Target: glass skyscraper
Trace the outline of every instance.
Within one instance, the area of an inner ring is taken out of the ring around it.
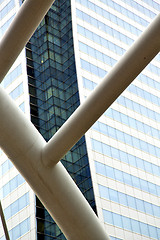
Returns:
[[[61,1],[56,0],[30,40],[3,81],[2,85],[47,141],[51,138],[54,134],[71,115],[78,106],[84,102],[89,94],[111,69],[160,11],[160,4],[158,0],[67,0]],[[160,84],[159,80],[160,72],[160,54],[154,59],[89,130],[85,135],[67,154],[62,160],[62,162],[94,210],[112,240],[123,240],[127,239],[138,240],[160,239],[160,147],[160,115],[159,111],[160,101]],[[35,239],[39,240],[66,239],[60,230],[34,193],[4,153],[0,151],[0,196],[11,239]],[[17,0],[0,0],[0,36],[1,38],[12,21],[22,2]],[[5,239],[2,224],[0,224],[0,240]]]

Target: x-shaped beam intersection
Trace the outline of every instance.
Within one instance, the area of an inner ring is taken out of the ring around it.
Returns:
[[[73,114],[53,137],[48,143],[47,143],[32,124],[16,106],[2,88],[0,88],[0,145],[4,151],[27,181],[55,220],[67,238],[69,240],[99,240],[110,239],[102,227],[98,219],[81,193],[63,166],[59,161],[67,152],[86,132],[126,88],[144,68],[156,55],[160,49],[160,15],[158,15],[153,22],[136,42],[132,46],[122,58],[87,99]],[[52,4],[54,0],[25,0],[13,22],[2,40],[0,44],[0,80],[1,82],[29,39],[44,16]]]

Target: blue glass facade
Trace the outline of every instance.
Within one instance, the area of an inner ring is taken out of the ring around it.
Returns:
[[[43,20],[33,36],[30,40],[26,47],[27,63],[27,70],[30,95],[31,119],[44,138],[48,141],[52,136],[69,117],[80,104],[74,53],[73,39],[70,1],[60,1],[56,0],[48,13]],[[62,161],[64,165],[96,213],[95,202],[93,192],[85,140],[84,136],[67,154]],[[66,239],[63,235],[48,213],[44,208],[38,199],[36,201],[37,239]]]
[[[88,1],[77,0],[71,14],[70,1],[63,1],[63,3],[56,1],[28,44],[26,49],[27,59],[27,66],[30,94],[31,116],[33,122],[47,141],[53,135],[80,104],[80,96],[86,97],[88,92],[92,91],[101,80],[116,63],[129,47],[148,25],[155,16],[159,6],[155,2],[153,9],[142,2],[130,1],[122,1],[118,3],[114,1]],[[159,64],[160,57],[158,55],[153,62],[137,78],[117,100],[104,114],[102,120],[97,121],[90,130],[92,137],[86,139],[90,142],[93,154],[88,155],[84,137],[82,138],[64,158],[63,163],[92,206],[95,211],[95,202],[93,194],[88,158],[95,163],[95,171],[97,176],[116,183],[118,188],[119,184],[159,198],[160,190],[159,184],[150,177],[141,177],[139,173],[135,175],[135,169],[150,176],[156,176],[156,180],[160,175],[160,166],[155,159],[151,162],[150,157],[158,158],[160,151],[158,144],[151,140],[159,141],[159,131],[157,126],[148,121],[154,121],[158,124],[160,116],[157,110],[160,103],[159,96],[156,91],[160,89],[157,77],[160,73]],[[100,197],[100,201],[126,207],[134,212],[139,212],[156,219],[160,217],[160,209],[156,201],[145,200],[141,197],[128,194],[121,189],[97,182],[98,186],[98,192],[95,191],[95,198]],[[111,227],[123,229],[128,234],[139,235],[155,239],[159,239],[159,228],[153,225],[145,219],[133,217],[105,208],[102,203],[102,212],[104,224]],[[61,239],[65,238],[37,198],[37,219],[38,239]],[[110,232],[111,239],[124,239],[124,236]],[[131,171],[115,167],[116,163],[131,167]],[[74,12],[76,16],[76,32],[72,22]],[[79,51],[79,60],[75,61],[75,51]],[[102,163],[98,158],[94,159],[96,154],[103,156]],[[82,78],[83,91],[78,88]],[[74,48],[74,43],[78,45],[78,50]],[[140,116],[146,117],[144,122]],[[76,33],[79,39],[73,37]],[[75,65],[79,61],[80,65]],[[81,70],[77,74],[77,69]],[[154,105],[152,108],[149,104]]]

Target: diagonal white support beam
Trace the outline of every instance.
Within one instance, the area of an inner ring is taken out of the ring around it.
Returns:
[[[147,65],[157,54],[160,50],[160,13],[145,31],[126,53],[99,85],[87,99],[72,115],[52,138],[45,147],[43,153],[43,161],[45,165],[50,167],[55,165],[68,151],[86,132],[95,122],[127,87]]]
[[[64,168],[61,163],[58,164],[51,169],[45,169],[41,161],[41,151],[46,143],[42,137],[34,127],[24,116],[21,111],[17,108],[6,94],[2,88],[0,88],[0,144],[2,148],[10,158],[21,173],[22,174],[51,214],[62,230],[68,239],[74,240],[89,239],[109,239],[103,228],[100,224],[98,219],[77,187]],[[0,83],[31,36],[34,31],[48,10],[53,1],[54,0],[25,0],[25,1],[9,29],[0,44],[0,70]]]
[[[4,36],[0,43],[0,81],[1,83],[3,79],[9,70],[20,53],[30,38],[49,9],[54,1],[55,0],[25,0],[17,14],[14,19],[11,25]]]
[[[44,140],[31,123],[26,119],[21,111],[17,109],[10,98],[6,94],[0,87],[0,146],[12,160],[15,165],[29,183],[51,214],[69,240],[86,240],[109,239],[99,222],[97,218],[61,163],[57,163],[60,159],[88,129],[117,97],[152,59],[158,53],[160,46],[159,36],[160,32],[160,17],[159,15],[153,23],[138,41],[116,66],[106,79],[97,89],[82,107],[80,107],[70,119],[47,145]],[[7,60],[3,54],[1,58],[6,60],[4,66],[2,60],[0,63],[0,69],[7,66],[10,67],[16,57],[17,51],[13,52],[14,57]],[[7,46],[10,46],[9,37],[9,31],[3,41],[5,44],[0,46],[0,53],[3,52],[3,46],[8,50]],[[15,23],[15,30],[19,23],[18,17]],[[20,50],[19,46],[14,45],[11,47],[16,47]],[[55,155],[55,158],[50,157],[50,154]],[[40,0],[34,0],[37,4],[39,1],[44,2]],[[1,75],[2,79],[7,70]],[[26,0],[26,2],[33,2],[33,0]],[[21,24],[23,27],[28,23]],[[42,160],[42,152],[43,148],[43,161]],[[11,26],[10,31],[14,31]],[[21,26],[19,31],[23,31]],[[44,162],[48,167],[44,167]],[[27,31],[30,31],[30,26]],[[15,43],[16,38],[13,39]],[[29,17],[27,16],[27,22]],[[23,43],[25,44],[25,39]]]
[[[25,178],[40,199],[46,207],[64,233],[67,239],[74,240],[93,240],[102,239],[107,240],[109,239],[107,235],[93,211],[61,163],[59,163],[51,169],[45,168],[41,160],[41,152],[46,142],[34,127],[31,122],[27,120],[22,112],[18,109],[10,98],[6,94],[2,88],[0,88],[0,145],[4,151],[9,157],[20,172]],[[0,82],[1,82],[21,51],[52,4],[53,0],[25,0],[25,1],[9,29],[0,43]]]
[[[16,167],[25,178],[44,205],[48,210],[67,238],[69,240],[95,240],[100,239],[105,240],[109,240],[107,234],[102,227],[99,220],[78,188],[60,162],[51,168],[46,168],[41,161],[42,157],[42,150],[46,143],[45,141],[33,125],[17,107],[4,90],[0,86],[0,145]]]

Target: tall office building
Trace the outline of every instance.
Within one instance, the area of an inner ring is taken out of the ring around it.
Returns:
[[[47,142],[80,104],[84,102],[89,94],[110,70],[145,29],[160,10],[159,0],[56,0],[51,8],[3,81],[2,85],[43,136]],[[94,210],[112,240],[123,240],[127,239],[138,240],[160,239],[160,158],[160,115],[159,111],[160,101],[160,84],[159,80],[160,72],[160,55],[157,56],[99,119],[76,145],[67,153],[62,162]],[[3,152],[0,151],[0,194],[10,236],[12,240],[21,239],[35,239],[39,240],[66,239],[34,193]],[[22,3],[17,0],[0,0],[0,38],[4,34]],[[0,229],[0,240],[5,239],[1,224]]]

